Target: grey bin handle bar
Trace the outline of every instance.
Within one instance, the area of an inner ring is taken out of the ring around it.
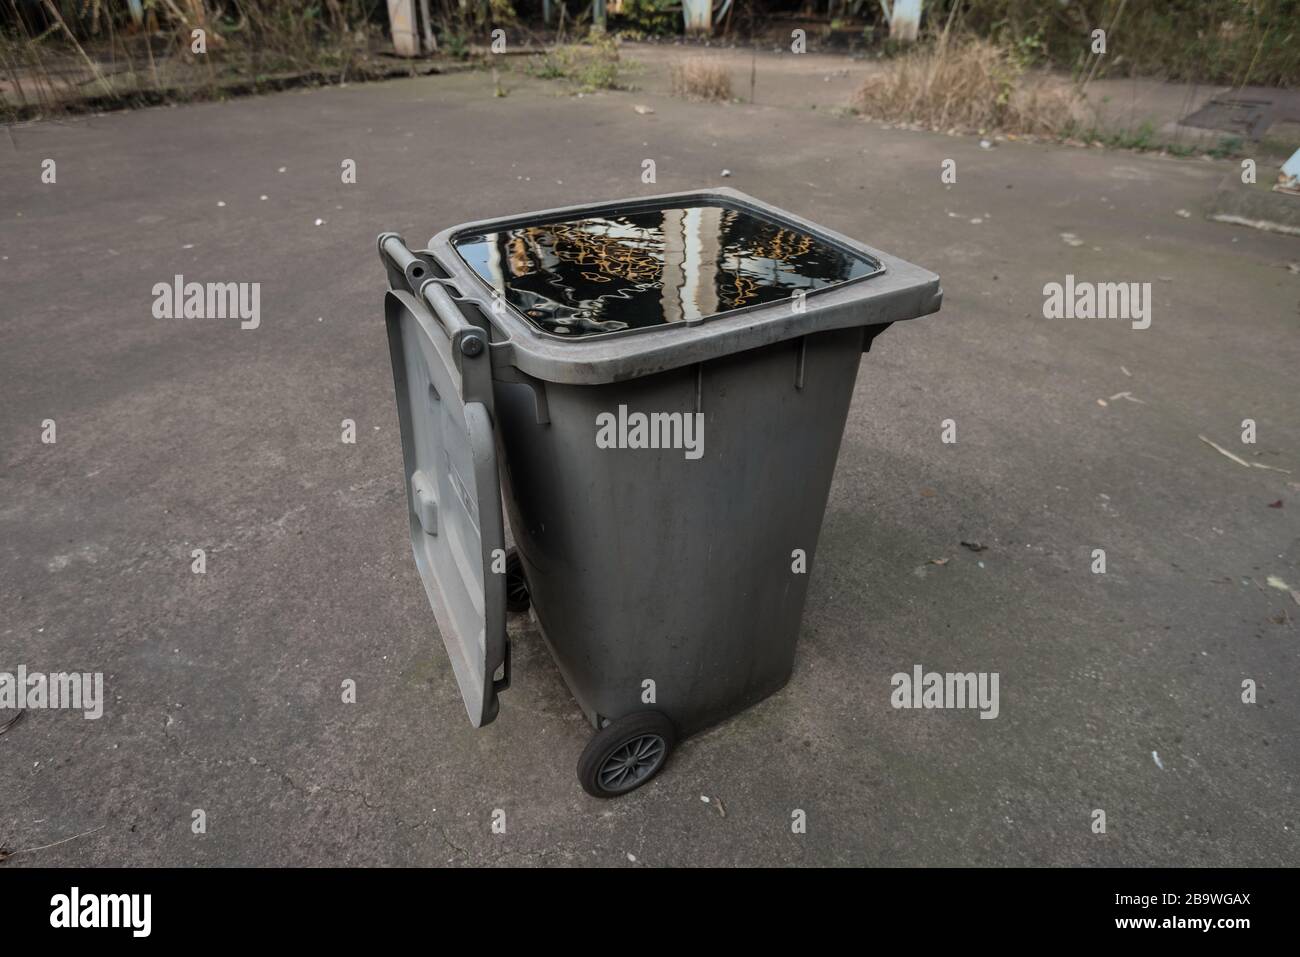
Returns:
[[[467,320],[455,303],[468,302],[482,309],[492,307],[478,298],[463,295],[451,280],[434,275],[429,263],[410,251],[402,237],[394,232],[379,235],[378,244],[381,257],[404,277],[408,288],[419,299],[426,303],[460,353],[472,357],[482,354],[486,346],[484,329]]]
[[[420,306],[426,307],[448,338],[451,354],[445,359],[454,362],[459,373],[461,394],[464,402],[482,402],[489,412],[493,409],[492,354],[488,347],[489,334],[487,329],[469,320],[456,304],[462,302],[470,303],[486,317],[491,306],[472,296],[464,296],[450,280],[434,274],[439,267],[428,259],[411,251],[399,234],[388,232],[378,236],[378,247],[388,275],[390,289],[414,296]]]

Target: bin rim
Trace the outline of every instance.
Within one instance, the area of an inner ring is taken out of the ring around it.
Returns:
[[[554,221],[638,208],[653,209],[688,204],[712,204],[745,212],[809,234],[879,266],[870,273],[806,293],[802,312],[792,309],[793,297],[734,309],[701,318],[572,339],[541,330],[503,299],[499,309],[480,310],[493,329],[493,365],[506,364],[536,378],[557,383],[594,384],[621,381],[693,364],[777,342],[831,329],[891,323],[937,312],[943,299],[938,275],[734,189],[716,187],[568,206],[469,222],[446,228],[431,238],[428,251],[465,296],[491,302],[497,291],[462,258],[454,243],[465,235],[499,231],[547,219]]]

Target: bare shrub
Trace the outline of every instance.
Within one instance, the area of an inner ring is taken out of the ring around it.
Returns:
[[[1027,75],[1012,49],[973,37],[944,42],[886,61],[862,83],[853,106],[865,115],[888,121],[916,123],[938,130],[996,131],[1023,134],[1057,135],[1080,125],[1085,117],[1085,100],[1070,83],[1042,74]]]
[[[733,97],[730,73],[723,64],[715,60],[699,57],[694,57],[672,64],[671,71],[672,95],[693,99],[727,101]]]

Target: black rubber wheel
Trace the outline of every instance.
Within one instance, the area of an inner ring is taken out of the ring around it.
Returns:
[[[584,750],[578,762],[577,772],[580,783],[587,793],[598,798],[610,798],[625,794],[645,784],[662,769],[675,743],[676,735],[672,724],[662,713],[644,710],[616,720],[595,734]]]
[[[506,607],[509,612],[516,613],[527,612],[530,606],[530,600],[527,581],[524,574],[522,563],[516,548],[512,547],[507,549],[505,570],[506,580]]]

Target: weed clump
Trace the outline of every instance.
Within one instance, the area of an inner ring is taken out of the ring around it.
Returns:
[[[559,46],[534,59],[530,72],[537,77],[563,80],[573,84],[580,92],[620,89],[625,86],[617,40],[602,32],[595,32],[584,42]]]

